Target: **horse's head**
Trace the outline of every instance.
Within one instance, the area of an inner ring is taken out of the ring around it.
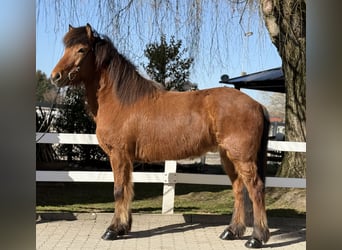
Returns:
[[[65,46],[64,56],[61,58],[53,70],[51,74],[51,79],[52,83],[60,87],[71,85],[76,85],[88,79],[91,79],[94,68],[95,63],[94,48],[95,38],[91,27],[88,23],[86,26],[75,28],[69,25],[69,31],[65,36],[63,41]]]

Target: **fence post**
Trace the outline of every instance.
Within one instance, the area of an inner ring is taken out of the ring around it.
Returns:
[[[176,174],[177,162],[175,161],[165,161],[164,179],[163,194],[162,210],[162,214],[173,214],[174,210],[174,200],[175,194]]]

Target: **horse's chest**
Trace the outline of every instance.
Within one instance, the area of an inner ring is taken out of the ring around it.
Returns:
[[[122,145],[122,138],[119,137],[119,135],[118,131],[117,130],[101,129],[98,128],[96,131],[96,135],[99,143],[99,146],[108,154],[115,148],[121,147],[120,146],[121,143]],[[113,131],[117,131],[117,132],[115,132]]]

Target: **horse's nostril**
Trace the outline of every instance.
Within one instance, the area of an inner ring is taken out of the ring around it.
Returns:
[[[53,84],[54,82],[56,84],[62,77],[62,76],[60,72],[58,72],[54,74],[51,74],[51,78]]]

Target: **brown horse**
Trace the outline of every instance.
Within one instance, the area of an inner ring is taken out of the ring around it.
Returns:
[[[70,27],[64,38],[65,53],[53,70],[51,76],[52,82],[58,86],[75,85],[84,84],[89,109],[96,123],[96,133],[99,144],[109,157],[114,177],[115,214],[111,223],[102,237],[106,240],[112,240],[128,233],[132,227],[131,202],[133,197],[132,164],[137,161],[151,162],[182,159],[193,156],[199,156],[208,151],[219,150],[222,164],[231,181],[235,198],[234,211],[231,223],[220,236],[221,239],[231,240],[241,238],[245,231],[245,215],[242,191],[245,186],[253,203],[254,227],[251,237],[245,245],[252,248],[260,247],[270,238],[265,209],[265,177],[266,153],[269,123],[267,112],[264,107],[240,91],[230,88],[217,88],[188,92],[171,92],[163,90],[160,85],[141,76],[133,65],[122,55],[117,50],[108,38],[99,35],[88,25],[76,28]]]

